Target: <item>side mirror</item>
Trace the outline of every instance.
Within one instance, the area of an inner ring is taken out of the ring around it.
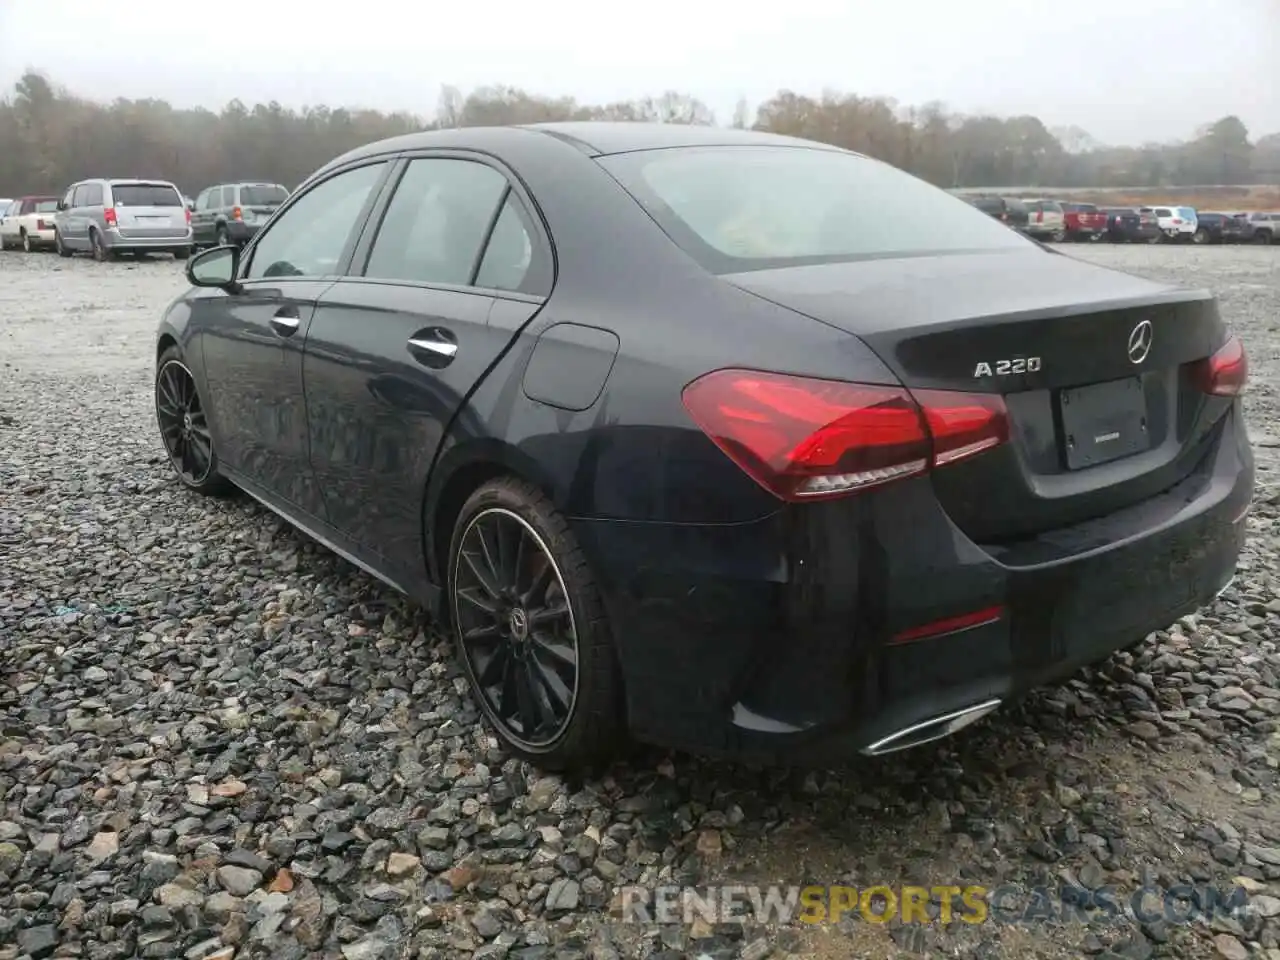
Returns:
[[[232,246],[220,246],[201,252],[187,261],[185,273],[190,283],[194,286],[208,288],[219,288],[231,293],[239,292],[240,286],[235,278],[238,272],[240,253],[239,248]]]
[[[67,210],[68,206],[66,202],[62,200],[59,200],[56,205],[56,211],[62,211]]]

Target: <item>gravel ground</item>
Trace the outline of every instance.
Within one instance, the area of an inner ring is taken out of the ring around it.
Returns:
[[[0,957],[336,958],[469,957],[866,957],[921,954],[962,957],[1280,957],[1280,806],[1273,797],[1280,754],[1280,597],[1277,588],[1276,366],[1280,363],[1280,253],[1271,248],[1068,247],[1070,254],[1149,276],[1211,287],[1250,348],[1254,380],[1247,407],[1260,459],[1260,491],[1236,585],[1208,610],[942,744],[828,773],[752,769],[646,752],[597,781],[566,783],[504,757],[480,724],[448,652],[419,611],[244,498],[215,503],[185,494],[171,478],[154,430],[149,400],[153,328],[163,305],[183,288],[180,267],[170,260],[111,264],[12,253],[0,256],[0,890]],[[659,928],[618,922],[610,903],[619,884],[728,882],[1146,886],[1243,885],[1250,903],[1234,915],[1190,922],[1049,916],[1039,922],[901,926],[846,919],[834,926],[680,925]]]

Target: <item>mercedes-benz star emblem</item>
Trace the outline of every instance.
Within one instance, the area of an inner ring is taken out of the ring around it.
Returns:
[[[1135,365],[1144,362],[1150,351],[1153,339],[1153,328],[1150,320],[1143,320],[1133,328],[1129,336],[1127,350],[1129,360]]]

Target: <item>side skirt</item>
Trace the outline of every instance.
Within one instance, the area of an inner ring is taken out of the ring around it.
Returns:
[[[403,571],[389,571],[380,567],[373,559],[363,555],[360,547],[326,522],[302,512],[231,469],[220,467],[221,472],[233,483],[256,501],[323,546],[366,573],[425,607],[434,621],[439,619],[442,607],[443,593],[439,586],[427,580],[425,574],[413,575]]]

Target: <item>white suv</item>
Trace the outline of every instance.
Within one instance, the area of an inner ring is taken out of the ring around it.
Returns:
[[[1198,225],[1196,211],[1188,207],[1141,207],[1139,212],[1154,216],[1160,229],[1169,240],[1187,242],[1194,238]]]

